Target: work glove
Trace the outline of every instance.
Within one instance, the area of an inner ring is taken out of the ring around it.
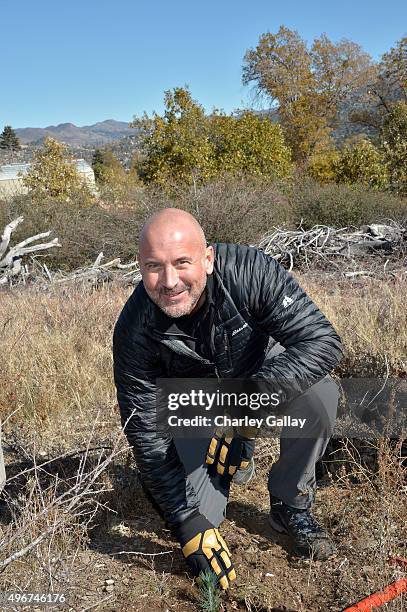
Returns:
[[[236,579],[236,574],[230,558],[230,552],[225,542],[217,529],[201,514],[197,513],[175,528],[175,533],[182,548],[183,553],[191,572],[195,577],[199,577],[201,572],[209,569],[214,572],[222,589],[226,590],[229,586],[230,582]]]
[[[206,457],[206,463],[212,467],[218,474],[226,476],[232,479],[237,470],[243,471],[248,469],[252,461],[255,445],[255,438],[258,430],[254,428],[237,428],[236,431],[229,429],[225,431],[216,429],[209,445]]]

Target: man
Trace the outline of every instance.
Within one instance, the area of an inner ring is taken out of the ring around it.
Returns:
[[[271,504],[270,521],[273,528],[291,536],[297,553],[324,560],[335,552],[326,533],[316,522],[310,511],[315,492],[315,463],[323,454],[332,431],[338,400],[338,386],[327,374],[336,366],[342,355],[341,342],[333,327],[294,279],[277,261],[255,248],[229,244],[207,245],[202,229],[191,214],[170,207],[153,215],[142,229],[139,246],[139,259],[142,279],[125,305],[116,324],[113,341],[114,373],[122,424],[135,456],[143,486],[180,543],[187,563],[195,576],[208,567],[215,572],[223,589],[236,577],[229,551],[217,528],[224,518],[231,478],[239,467],[248,469],[252,463],[253,440],[244,432],[235,437],[215,435],[208,448],[208,440],[174,439],[156,430],[156,378],[240,378],[261,381],[278,391],[287,414],[306,414],[307,425],[301,437],[281,436],[280,457],[269,472],[269,487]]]

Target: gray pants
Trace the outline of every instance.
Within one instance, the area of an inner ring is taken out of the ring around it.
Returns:
[[[310,508],[314,500],[316,485],[315,466],[317,461],[322,458],[334,428],[339,398],[339,389],[336,382],[328,375],[290,403],[284,413],[294,418],[306,418],[306,422],[298,437],[294,437],[293,431],[286,427],[282,429],[280,439],[280,455],[278,460],[272,467],[269,474],[268,485],[270,494],[281,500],[288,505],[300,509]]]
[[[298,436],[291,427],[283,427],[280,437],[280,457],[270,470],[268,484],[270,494],[280,499],[286,504],[299,509],[310,508],[314,500],[316,484],[315,464],[323,455],[334,428],[339,398],[339,387],[330,376],[326,376],[284,407],[284,414],[296,418],[305,418],[306,421]],[[214,526],[219,526],[225,517],[229,493],[229,489],[220,476],[209,476],[205,460],[209,439],[174,439],[181,460],[185,467],[188,479],[193,486],[200,501],[200,510]],[[275,355],[284,350],[280,345],[276,345],[268,355]]]

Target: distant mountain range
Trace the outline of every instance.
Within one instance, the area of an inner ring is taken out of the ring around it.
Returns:
[[[45,128],[19,128],[15,130],[21,142],[25,144],[41,143],[47,137],[51,137],[59,141],[75,147],[95,147],[104,145],[111,142],[119,140],[127,136],[135,135],[136,131],[134,128],[130,128],[128,123],[114,120],[106,120],[89,126],[79,127],[71,123],[63,123],[56,126],[49,126]]]

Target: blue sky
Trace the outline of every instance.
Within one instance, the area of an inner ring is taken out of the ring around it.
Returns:
[[[407,2],[400,0],[351,0],[333,2],[318,0],[303,2],[252,0],[208,0],[199,4],[190,0],[109,0],[70,0],[63,3],[56,0],[0,0],[0,63],[1,67],[0,130],[6,123],[16,127],[43,127],[64,122],[86,125],[110,118],[127,121],[144,112],[162,111],[164,90],[188,84],[193,96],[209,110],[216,106],[227,112],[252,105],[250,89],[241,84],[242,59],[247,48],[256,46],[259,36],[266,31],[276,32],[281,24],[296,30],[308,41],[324,32],[333,40],[348,38],[358,43],[376,59],[407,33]]]

